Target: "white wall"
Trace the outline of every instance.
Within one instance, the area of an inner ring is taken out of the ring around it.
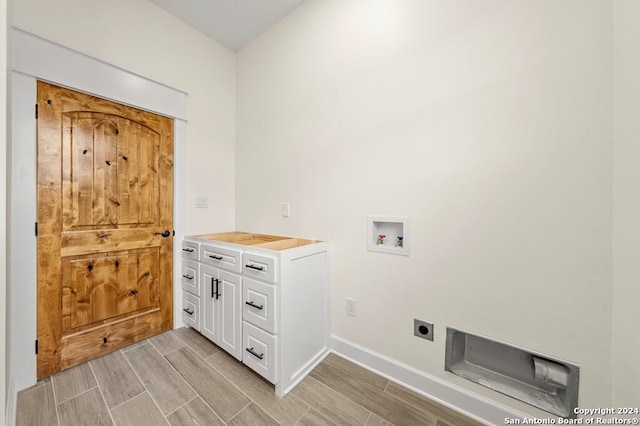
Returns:
[[[637,44],[640,39],[640,3],[634,0],[615,0],[614,5],[615,33],[614,66],[614,230],[613,353],[613,401],[615,406],[636,406],[640,398],[640,366],[638,362],[640,351],[640,261],[640,120],[640,51]]]
[[[443,371],[446,326],[463,329],[581,365],[580,407],[604,407],[611,403],[612,109],[612,8],[610,2],[575,0],[559,2],[513,2],[505,0],[427,2],[420,0],[310,0],[238,53],[236,180],[236,229],[327,239],[334,242],[332,321],[335,335],[525,412],[544,416],[541,412]],[[366,215],[410,215],[412,229],[410,258],[366,251]],[[412,336],[413,317],[436,322],[434,344]],[[345,296],[357,299],[357,318],[345,316]],[[291,202],[291,218],[280,217],[280,202]]]

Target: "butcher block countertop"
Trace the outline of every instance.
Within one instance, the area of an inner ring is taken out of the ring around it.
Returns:
[[[235,244],[247,246],[257,247],[265,249],[279,251],[322,242],[323,241],[295,238],[292,237],[278,236],[235,231],[233,232],[217,233],[213,234],[195,235],[194,238]]]

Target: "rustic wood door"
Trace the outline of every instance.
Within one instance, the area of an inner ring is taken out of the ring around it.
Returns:
[[[37,202],[38,229],[37,290],[37,333],[38,337],[37,376],[41,378],[169,329],[173,327],[172,275],[173,217],[173,123],[171,119],[38,81]]]

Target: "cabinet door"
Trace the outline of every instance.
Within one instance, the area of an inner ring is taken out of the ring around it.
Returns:
[[[241,276],[220,270],[219,273],[219,298],[215,301],[218,305],[220,324],[218,339],[217,344],[236,358],[240,360],[242,356],[242,301]]]
[[[219,283],[219,270],[215,268],[202,264],[200,267],[200,282],[201,288],[200,297],[202,305],[201,314],[201,333],[217,345],[219,340],[219,331],[220,314],[216,297],[219,299],[220,288]]]

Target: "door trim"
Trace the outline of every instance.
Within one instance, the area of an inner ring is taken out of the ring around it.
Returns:
[[[34,351],[34,344],[36,337],[36,277],[35,273],[36,243],[33,231],[33,223],[36,217],[35,157],[34,152],[36,144],[34,110],[36,99],[36,80],[40,79],[119,102],[174,118],[174,226],[176,233],[173,241],[180,241],[184,238],[185,220],[186,129],[186,93],[177,90],[38,37],[15,28],[12,32],[13,39],[12,120],[12,166],[11,226],[18,222],[26,224],[10,234],[9,268],[8,286],[11,290],[11,298],[8,302],[10,336],[13,336],[7,347],[13,360],[7,373],[10,379],[15,381],[15,390],[19,391],[36,383],[36,357]],[[73,57],[74,68],[68,65],[52,71],[49,64],[45,66],[25,62],[29,58],[36,58],[40,55],[58,54],[63,51]],[[145,100],[144,91],[133,93],[130,85],[132,81],[144,81],[152,83],[144,86],[158,92],[158,101],[152,108]],[[106,68],[110,77],[97,84],[94,77],[88,79],[87,63],[91,63],[92,70]],[[182,304],[182,294],[179,285],[174,284],[174,312],[179,312]],[[181,315],[174,315],[174,328],[182,327],[183,323]],[[174,249],[174,265],[180,265],[180,251]],[[174,268],[173,283],[180,283],[179,268]],[[118,98],[117,94],[128,92],[131,96],[127,99]],[[57,80],[59,73],[66,75],[64,81]],[[16,186],[18,182],[26,184],[26,188]],[[16,167],[18,158],[20,167]]]
[[[13,43],[13,70],[65,87],[176,119],[187,120],[187,93],[112,65],[100,60],[18,29],[12,31]]]

